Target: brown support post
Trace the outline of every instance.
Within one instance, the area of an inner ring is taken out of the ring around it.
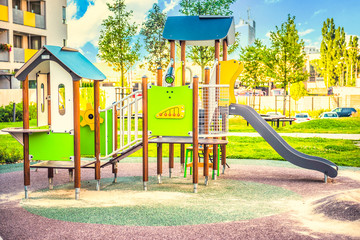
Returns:
[[[148,95],[147,82],[148,80],[146,76],[142,76],[142,99],[143,97],[142,103],[143,117],[143,121],[142,125],[143,129],[142,139],[143,143],[143,187],[145,191],[147,191],[148,173]]]
[[[95,137],[95,160],[96,158],[95,167],[95,179],[97,180],[96,189],[98,192],[100,189],[100,178],[101,180],[100,171],[100,121],[100,102],[99,98],[100,94],[100,85],[99,81],[94,81],[94,107],[95,127],[94,133]]]
[[[216,180],[218,165],[218,153],[217,149],[218,145],[214,144],[213,147],[213,179]]]
[[[204,174],[203,174],[205,177],[205,184],[207,187],[208,183],[209,169],[209,146],[206,144],[204,144],[204,165],[203,170]]]
[[[161,183],[162,166],[162,143],[158,143],[157,146],[157,171],[158,179],[158,183]]]
[[[52,190],[53,188],[53,183],[54,173],[54,169],[52,168],[48,168],[48,173],[49,189]]]
[[[180,41],[181,49],[181,53],[182,71],[182,86],[185,86],[186,84],[185,72],[186,62],[186,41]],[[185,144],[181,144],[180,147],[180,156],[181,172],[185,171],[184,170],[185,158]]]
[[[117,105],[119,104],[116,104],[113,108],[113,112],[114,120],[113,118],[114,124],[114,129],[115,127],[114,136],[114,150],[117,150],[118,148],[118,130],[117,132],[118,124],[118,118]],[[112,173],[114,174],[114,178],[113,183],[116,183],[117,181],[118,166],[118,162],[116,162],[112,164]],[[117,155],[118,154],[114,154],[113,157],[116,157]]]
[[[50,73],[48,73],[47,76],[47,94],[48,110],[48,125],[51,125],[51,95],[50,80]]]
[[[158,143],[157,146],[157,171],[158,183],[161,183],[162,165],[162,143]],[[157,70],[157,86],[162,86],[162,69],[160,66]]]
[[[25,199],[28,199],[28,187],[30,184],[30,170],[29,141],[29,137],[28,133],[23,133],[23,141],[24,167],[24,181]],[[27,76],[23,83],[22,91],[23,99],[23,129],[29,129],[29,83],[28,76]]]
[[[171,143],[169,145],[169,178],[173,177],[172,176],[172,171],[174,167],[174,145],[175,144]]]
[[[163,79],[162,74],[162,68],[160,67],[158,68],[157,69],[157,86],[162,86],[162,77]]]
[[[221,155],[221,157],[223,168],[223,172],[224,174],[226,163],[226,145],[220,145],[222,157]],[[215,172],[213,176],[214,176],[214,179],[216,179],[217,173],[218,163],[217,158],[219,157],[218,154],[217,150],[216,152],[216,158],[215,157],[215,149],[217,149],[217,146],[214,145],[213,149],[214,149],[214,168],[213,168]],[[224,39],[223,42],[223,61],[227,61],[228,50],[228,46],[227,39]],[[225,129],[226,129],[226,118],[227,118],[226,114],[223,114],[222,116],[223,124],[222,128]],[[222,137],[222,140],[226,140],[227,139],[226,137]],[[215,162],[215,158],[216,160]],[[216,166],[215,164],[216,163]]]
[[[75,177],[74,181],[75,193],[75,200],[79,199],[80,190],[81,182],[81,173],[80,169],[81,165],[80,160],[80,86],[80,81],[73,81],[73,101],[74,123],[74,157]]]
[[[219,40],[215,40],[215,59],[216,59],[219,61],[220,61],[220,42]],[[219,129],[219,110],[217,107],[215,110],[215,130],[218,131]],[[219,62],[218,62],[216,66],[216,83],[217,85],[220,84],[220,77],[219,66]],[[218,151],[218,145],[214,145],[213,148],[214,155],[213,160],[214,161],[218,161],[218,157],[219,157],[217,153]],[[219,89],[216,89],[216,102],[220,101],[219,100]],[[227,56],[226,57],[227,59]]]
[[[193,175],[194,193],[197,193],[198,177],[198,126],[198,77],[194,75],[193,82],[193,127],[192,131],[193,137]]]
[[[228,48],[228,44],[226,39],[224,39],[223,42],[223,61],[227,61]]]
[[[172,67],[175,68],[175,42],[174,40],[170,40],[170,60],[173,59],[173,62]]]

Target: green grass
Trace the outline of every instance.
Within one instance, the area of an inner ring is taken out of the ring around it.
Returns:
[[[0,130],[4,128],[15,127],[21,127],[23,126],[23,122],[21,121],[19,122],[0,122]],[[33,119],[29,120],[29,125],[31,126],[35,126],[37,125],[37,121],[36,119]]]
[[[278,129],[274,124],[274,128],[277,132],[286,133],[324,133],[347,134],[360,134],[360,118],[341,118],[337,119],[316,119],[306,122],[297,124],[296,122],[291,125],[287,122],[285,126],[280,126]],[[250,126],[252,125],[247,126],[246,122],[243,118],[239,117],[229,118],[229,132],[257,132]]]
[[[73,184],[68,184],[56,187],[53,191],[41,190],[41,195],[22,202],[22,206],[29,212],[49,218],[65,221],[102,224],[141,226],[169,226],[203,224],[244,220],[262,217],[280,213],[288,210],[287,202],[301,199],[299,195],[289,190],[279,187],[259,183],[220,179],[206,187],[200,184],[198,194],[192,194],[192,184],[190,178],[185,179],[181,177],[172,179],[164,178],[162,184],[157,184],[154,177],[149,177],[149,187],[148,192],[142,191],[142,177],[124,177],[118,179],[118,183],[112,184],[112,179],[102,179],[102,191],[105,195],[107,191],[119,196],[118,202],[107,207],[102,207],[98,204],[88,203],[89,197],[79,200],[82,207],[78,207],[79,202],[69,199],[67,195],[57,195],[52,192],[61,189],[72,193]],[[67,206],[45,207],[38,201],[46,203],[54,200],[67,201]],[[92,190],[95,183],[94,181],[83,181],[82,189]]]

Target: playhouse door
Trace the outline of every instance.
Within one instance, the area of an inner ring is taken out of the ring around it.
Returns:
[[[41,74],[41,73],[37,75],[37,121],[38,127],[48,125],[48,107],[47,98],[48,94],[47,89],[47,74]]]

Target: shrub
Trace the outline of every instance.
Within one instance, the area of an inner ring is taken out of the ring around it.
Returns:
[[[13,120],[13,103],[11,102],[10,104],[2,107],[0,107],[0,122],[12,122]],[[17,103],[15,106],[16,117],[15,121],[23,121],[23,103]],[[29,106],[29,118],[32,119],[36,119],[37,117],[37,111],[36,104],[32,103]]]
[[[7,148],[5,147],[0,147],[0,164],[4,164],[15,163],[22,159],[22,154],[19,150],[15,149],[7,150]]]

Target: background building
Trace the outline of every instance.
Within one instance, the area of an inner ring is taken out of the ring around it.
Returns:
[[[250,13],[250,9],[249,8],[247,12],[248,14],[248,20],[240,19],[240,22],[238,26],[238,30],[240,33],[240,45],[241,47],[245,47],[254,43],[256,36],[256,25],[255,21],[251,19]]]
[[[9,44],[13,47],[10,52],[0,47],[0,89],[13,88],[20,88],[19,81],[8,75],[13,73],[23,65],[28,60],[44,45],[50,45],[65,46],[67,37],[66,12],[67,0],[62,0],[0,0],[0,45]],[[30,86],[35,85],[35,79],[30,79]]]

